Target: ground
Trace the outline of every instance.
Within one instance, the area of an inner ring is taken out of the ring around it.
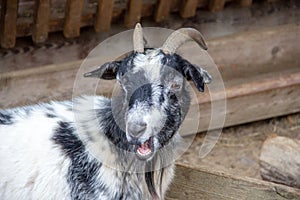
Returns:
[[[213,150],[204,158],[200,159],[198,155],[201,146],[206,133],[201,133],[196,136],[191,146],[190,147],[177,162],[190,165],[197,168],[201,168],[214,169],[212,170],[227,172],[239,176],[245,176],[260,179],[259,162],[260,150],[263,143],[267,138],[275,135],[287,137],[300,140],[300,113],[274,118],[266,120],[233,127],[223,129],[222,134]]]

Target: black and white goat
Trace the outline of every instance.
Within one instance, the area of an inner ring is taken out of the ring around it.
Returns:
[[[192,80],[200,92],[204,90],[204,84],[211,81],[210,75],[204,70],[190,63],[175,53],[176,49],[188,40],[194,40],[205,50],[206,46],[200,33],[194,29],[182,28],[172,33],[161,48],[149,49],[144,49],[142,29],[138,23],[134,32],[134,51],[124,59],[104,64],[94,71],[85,74],[86,77],[97,77],[103,79],[117,79],[121,89],[119,96],[112,99],[99,96],[88,96],[80,97],[73,101],[54,102],[5,110],[0,111],[0,200],[11,199],[102,199],[106,200],[125,199],[130,200],[153,199],[163,199],[167,189],[173,177],[174,169],[173,161],[177,146],[180,141],[178,130],[188,111],[190,102],[189,88],[186,80]]]

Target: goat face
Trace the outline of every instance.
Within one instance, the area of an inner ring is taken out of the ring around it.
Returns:
[[[161,49],[148,49],[141,52],[135,51],[122,60],[106,63],[95,70],[84,75],[87,76],[94,76],[104,79],[117,79],[122,91],[119,100],[123,103],[118,103],[122,108],[118,107],[116,112],[123,113],[121,117],[117,117],[124,119],[124,122],[118,124],[125,124],[123,128],[128,144],[133,145],[132,149],[138,158],[142,160],[150,160],[158,150],[167,145],[172,139],[178,130],[188,110],[190,102],[189,88],[187,80],[192,80],[199,91],[204,91],[204,83],[209,83],[212,77],[204,70],[197,66],[193,65],[175,53],[167,53]]]

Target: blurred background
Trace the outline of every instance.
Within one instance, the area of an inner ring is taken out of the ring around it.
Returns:
[[[281,180],[264,175],[270,166],[280,168],[276,163],[262,164],[267,162],[262,150],[270,151],[267,147],[269,140],[280,136],[284,138],[279,149],[272,150],[273,156],[287,151],[289,138],[298,143],[300,137],[300,0],[117,0],[113,1],[103,0],[2,0],[0,14],[0,109],[56,100],[71,99],[75,75],[82,61],[94,47],[110,36],[132,28],[139,21],[145,27],[162,27],[174,30],[183,27],[193,27],[200,31],[207,40],[208,52],[218,67],[224,81],[227,105],[225,125],[222,135],[213,151],[203,159],[199,158],[198,153],[208,127],[210,116],[211,102],[205,98],[208,94],[199,97],[199,104],[201,111],[200,124],[199,130],[192,147],[176,162],[197,168],[205,168],[258,179],[264,179],[289,185],[293,187],[299,187],[300,183],[290,183],[286,177]],[[300,152],[300,148],[297,144],[293,152]],[[184,54],[198,55],[188,50]],[[296,160],[296,165],[300,170],[300,160]],[[291,175],[299,178],[300,174],[295,172]],[[287,158],[294,154],[281,156]]]

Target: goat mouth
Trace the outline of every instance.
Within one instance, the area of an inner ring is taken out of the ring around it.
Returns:
[[[136,154],[139,159],[144,160],[149,159],[154,153],[154,147],[153,136],[151,136],[148,140],[143,143],[136,146],[136,151],[135,149]]]

